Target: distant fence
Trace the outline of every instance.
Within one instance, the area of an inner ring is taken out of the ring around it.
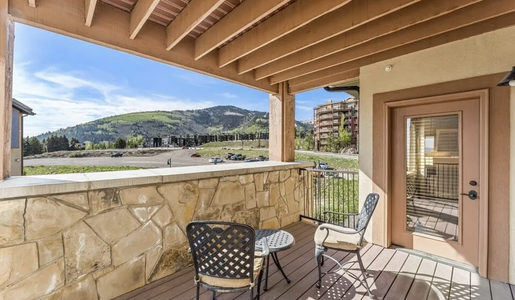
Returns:
[[[237,134],[228,134],[206,135],[175,135],[156,137],[147,137],[145,140],[147,146],[154,147],[159,147],[172,145],[181,146],[196,146],[212,142],[241,141],[269,140],[269,133],[239,133]]]

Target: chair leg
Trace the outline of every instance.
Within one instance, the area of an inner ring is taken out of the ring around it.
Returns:
[[[321,286],[321,282],[322,274],[321,269],[323,262],[323,258],[324,248],[320,246],[317,245],[315,248],[315,257],[317,264],[319,279],[317,283],[316,282],[316,287],[319,289]]]
[[[196,300],[199,300],[200,292],[200,284],[198,283],[196,283]]]
[[[260,299],[261,287],[262,278],[263,274],[263,270],[261,269],[258,277],[257,292],[257,300],[259,300]]]
[[[254,288],[251,288],[249,292],[250,294],[250,300],[254,300]]]
[[[368,295],[372,300],[373,296],[371,293],[370,288],[368,285],[367,278],[367,274],[362,261],[359,251],[356,251],[357,258],[361,271],[363,278],[363,283],[367,291]]]
[[[319,265],[323,266],[325,261],[325,258],[322,254],[321,259],[321,264]]]
[[[217,292],[213,291],[213,298],[211,299],[216,300],[216,293]]]

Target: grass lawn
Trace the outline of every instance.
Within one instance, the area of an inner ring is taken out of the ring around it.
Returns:
[[[138,167],[116,166],[74,166],[65,165],[61,166],[24,166],[24,175],[30,176],[31,175],[41,175],[58,174],[81,173],[101,172],[114,171],[134,170],[143,169]]]
[[[296,153],[295,157],[296,161],[314,162],[325,162],[329,164],[329,166],[335,169],[340,170],[357,171],[359,167],[358,159],[350,159],[335,157],[319,155],[315,153],[314,154],[306,153]],[[247,150],[236,150],[230,151],[219,148],[204,148],[196,152],[205,157],[221,157],[225,159],[228,152],[239,153],[247,156],[247,158],[251,158],[256,157],[260,155],[268,156],[268,150],[249,149]]]

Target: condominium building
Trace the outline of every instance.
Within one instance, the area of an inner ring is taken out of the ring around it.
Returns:
[[[345,129],[351,133],[351,143],[357,146],[357,144],[359,133],[359,103],[358,99],[352,97],[345,100],[337,102],[330,100],[326,104],[320,105],[314,108],[314,131],[315,149],[318,151],[323,151],[328,143],[328,138],[331,136],[337,136],[342,122]]]

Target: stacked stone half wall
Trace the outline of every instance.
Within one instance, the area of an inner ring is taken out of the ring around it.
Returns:
[[[23,299],[111,299],[176,272],[191,264],[191,257],[187,252],[186,225],[193,220],[222,220],[249,224],[255,228],[279,228],[297,221],[303,208],[306,188],[304,174],[297,169],[284,170],[170,183],[103,189],[16,199],[0,200],[0,300]]]

